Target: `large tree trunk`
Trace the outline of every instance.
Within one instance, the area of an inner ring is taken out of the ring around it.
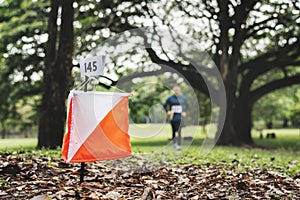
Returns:
[[[6,127],[4,122],[1,122],[2,129],[1,134],[1,138],[4,139],[6,138]]]
[[[38,148],[46,147],[47,148],[57,148],[57,146],[61,146],[64,133],[64,128],[66,113],[65,99],[66,99],[71,79],[72,60],[74,35],[73,30],[73,17],[74,13],[73,6],[73,1],[65,1],[51,0],[51,11],[49,19],[48,29],[49,35],[47,47],[44,74],[42,101],[40,109],[39,129],[38,138]],[[57,35],[58,29],[57,25],[58,9],[61,5],[61,20],[62,22],[60,26],[59,43],[57,40]],[[58,49],[56,48],[58,43]]]
[[[241,143],[239,136],[234,125],[235,123],[235,106],[236,108],[235,90],[233,86],[232,85],[233,79],[230,83],[228,80],[224,82],[226,91],[227,100],[227,104],[225,121],[223,129],[218,131],[221,131],[221,134],[217,141],[218,146],[219,145],[240,145]],[[223,127],[217,127],[220,129]]]
[[[238,48],[234,49],[232,55],[229,55],[229,48],[230,44],[229,35],[229,29],[231,25],[231,19],[229,16],[229,0],[217,0],[220,8],[219,14],[220,28],[220,40],[219,47],[221,52],[220,59],[219,68],[224,84],[226,92],[226,99],[227,101],[225,122],[223,127],[218,127],[221,134],[217,142],[218,145],[238,145],[241,144],[236,131],[236,127],[234,127],[235,121],[236,98],[237,78],[237,64],[238,52],[236,51]]]
[[[1,132],[1,139],[5,139],[5,133],[3,129]]]
[[[249,145],[253,144],[253,140],[251,136],[252,124],[252,113],[253,105],[250,103],[249,102],[246,97],[244,98],[240,98],[238,103],[237,105],[236,114],[237,112],[236,123],[236,129],[239,134],[240,139],[243,144],[249,144]]]

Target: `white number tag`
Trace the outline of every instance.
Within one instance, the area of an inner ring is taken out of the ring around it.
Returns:
[[[182,113],[182,106],[180,105],[173,105],[171,108],[171,110],[175,113]]]
[[[80,69],[81,75],[82,77],[86,76],[90,77],[103,75],[104,68],[105,62],[105,56],[96,56],[94,57],[87,58],[83,59],[80,59]]]

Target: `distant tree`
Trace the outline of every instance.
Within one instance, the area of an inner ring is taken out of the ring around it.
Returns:
[[[132,91],[134,95],[131,98],[129,102],[130,117],[133,123],[144,123],[148,122],[155,123],[159,123],[165,122],[166,118],[164,111],[162,106],[158,108],[157,105],[164,103],[164,98],[168,92],[167,88],[164,86],[163,82],[158,81],[158,79],[161,80],[161,77],[146,77],[148,78],[143,78],[138,82],[134,84],[130,84],[126,89],[126,84],[120,86],[128,91]],[[152,109],[160,109],[156,112]],[[163,111],[163,113],[161,112],[159,111]]]
[[[262,98],[258,100],[255,104],[253,108],[253,120],[256,121],[262,121],[266,126],[266,124],[271,122],[275,125],[276,122],[280,122],[280,124],[276,124],[277,126],[281,126],[284,120],[288,117],[289,111],[289,110],[292,106],[294,102],[293,96],[295,91],[295,87],[290,87],[292,88],[287,88],[275,91],[266,95]],[[264,128],[261,125],[257,128]]]
[[[289,109],[289,113],[288,116],[291,121],[293,126],[300,127],[300,91],[299,89],[295,92],[294,97],[294,101],[292,105]]]
[[[7,130],[7,121],[9,118],[9,117],[13,111],[12,112],[12,108],[10,105],[9,99],[8,97],[10,93],[11,88],[12,89],[8,83],[7,85],[8,79],[7,81],[8,77],[6,71],[3,67],[0,67],[1,68],[0,73],[1,82],[0,85],[0,89],[2,93],[2,94],[6,94],[4,95],[0,95],[0,117],[1,137],[3,140],[6,136]]]

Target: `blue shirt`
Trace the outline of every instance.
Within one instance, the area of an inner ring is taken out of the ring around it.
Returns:
[[[182,112],[186,112],[186,111],[188,108],[188,103],[187,99],[183,96],[180,96],[172,95],[170,96],[169,96],[163,106],[164,107],[166,111],[174,111],[174,115],[173,116],[172,121],[180,121],[182,118]]]

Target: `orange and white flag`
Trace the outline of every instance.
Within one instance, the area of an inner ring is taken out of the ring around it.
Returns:
[[[130,137],[128,133],[129,122],[128,115],[128,101],[129,93],[98,92],[71,91],[68,98],[68,109],[66,129],[62,150],[62,156],[65,162],[90,162],[104,160],[109,160],[131,156],[131,152]]]

